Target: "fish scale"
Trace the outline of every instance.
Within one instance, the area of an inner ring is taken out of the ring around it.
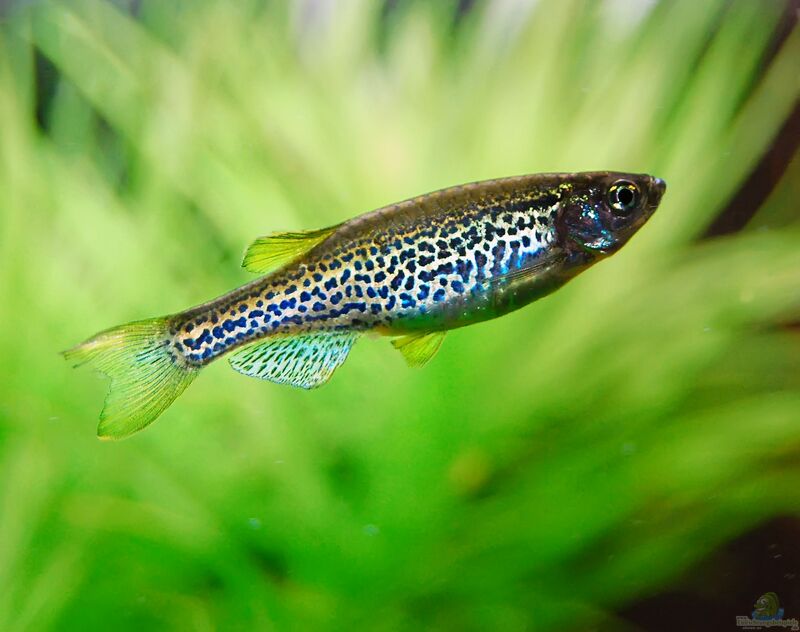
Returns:
[[[310,254],[307,261],[277,272],[234,296],[226,297],[186,315],[176,323],[174,349],[191,364],[201,366],[230,351],[272,333],[290,334],[305,331],[351,328],[363,331],[380,327],[383,333],[422,329],[435,322],[437,327],[446,326],[457,310],[469,310],[472,302],[486,302],[483,280],[524,267],[547,250],[555,239],[555,219],[558,200],[568,185],[549,190],[516,194],[507,182],[497,181],[507,197],[466,195],[464,186],[438,193],[436,207],[420,199],[413,201],[422,212],[382,231],[374,230],[369,218],[343,226],[338,240],[335,234]],[[405,210],[401,204],[374,212],[375,219]],[[453,198],[461,206],[447,205],[447,198]]]
[[[346,359],[357,338],[367,332],[388,336],[410,366],[422,366],[434,356],[448,330],[501,316],[552,292],[588,267],[618,251],[655,211],[665,190],[664,182],[647,175],[602,172],[527,175],[456,186],[373,211],[330,228],[302,232],[278,233],[257,239],[248,250],[242,265],[260,278],[211,301],[174,315],[129,323],[102,332],[64,353],[77,364],[88,363],[111,377],[111,387],[99,421],[98,436],[117,439],[134,433],[155,420],[210,362],[228,353],[232,367],[245,375],[308,389],[323,385]]]

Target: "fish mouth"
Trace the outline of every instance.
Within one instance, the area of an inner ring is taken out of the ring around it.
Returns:
[[[666,183],[662,178],[650,177],[650,189],[648,197],[648,206],[654,211],[656,207],[660,204],[662,198],[666,191]]]

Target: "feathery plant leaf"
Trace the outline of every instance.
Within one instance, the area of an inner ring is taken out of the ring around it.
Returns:
[[[697,241],[755,167],[800,98],[800,29],[774,50],[783,4],[742,0],[460,2],[164,2],[144,0],[133,17],[120,2],[78,1],[17,4],[0,23],[0,442],[0,629],[285,629],[578,629],[625,626],[623,608],[667,587],[715,548],[776,516],[800,517],[800,421],[800,336],[781,325],[800,318],[797,159],[750,229],[712,242]],[[656,216],[625,250],[537,305],[494,322],[454,332],[425,370],[411,372],[387,345],[363,343],[329,385],[310,394],[274,388],[213,367],[154,431],[118,446],[93,441],[94,405],[104,385],[65,370],[56,351],[110,324],[177,311],[247,281],[237,258],[257,235],[320,229],[379,206],[455,183],[522,173],[608,169],[655,173],[670,185]]]

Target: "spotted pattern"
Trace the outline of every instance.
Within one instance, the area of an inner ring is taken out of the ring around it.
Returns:
[[[203,306],[179,315],[173,325],[173,348],[191,365],[202,365],[231,350],[268,335],[321,331],[403,330],[434,318],[447,318],[468,312],[492,290],[488,281],[535,264],[556,243],[556,220],[562,192],[568,184],[550,189],[528,191],[523,194],[502,188],[494,195],[477,198],[463,187],[420,198],[352,220],[300,261]],[[447,207],[455,196],[457,204]]]
[[[308,389],[316,387],[326,382],[332,374],[346,359],[349,351],[358,334],[351,332],[341,331],[336,333],[326,332],[314,332],[303,335],[270,339],[266,342],[246,347],[232,356],[231,363],[234,369],[248,376]]]

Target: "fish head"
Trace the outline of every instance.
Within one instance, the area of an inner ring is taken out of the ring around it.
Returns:
[[[779,600],[776,593],[770,592],[761,596],[754,605],[755,613],[763,617],[770,616],[774,616],[780,608]]]
[[[558,226],[560,240],[567,250],[593,259],[612,254],[621,248],[644,224],[656,210],[666,189],[665,181],[649,175],[608,172],[585,173],[574,181],[569,193],[562,203]]]

